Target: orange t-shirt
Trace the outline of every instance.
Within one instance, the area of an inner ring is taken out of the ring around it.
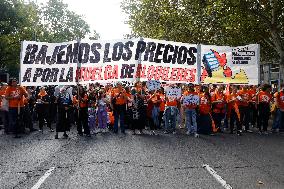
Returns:
[[[199,110],[201,114],[208,114],[210,111],[211,107],[209,99],[203,92],[201,95],[200,93],[200,101]]]
[[[3,96],[2,98],[3,94],[5,97],[5,91],[7,90],[2,88],[0,91],[0,97],[1,95],[0,100],[0,106],[2,106],[2,100]]]
[[[87,103],[88,99],[88,95],[86,94],[85,94],[83,99],[84,101],[85,102],[80,102],[79,104],[80,108],[84,108],[88,107],[88,101]],[[77,96],[76,94],[73,98],[73,104],[77,106],[78,106],[79,99],[78,101]]]
[[[261,103],[268,103],[269,104],[270,103],[272,99],[272,95],[269,93],[262,91],[260,93],[259,91],[258,98],[258,102]]]
[[[24,107],[24,100],[23,95],[27,93],[25,89],[22,87],[14,87],[10,86],[6,89],[5,96],[12,97],[21,96],[21,98],[19,99],[9,99],[9,107],[13,108],[17,108],[19,104],[20,107]]]
[[[283,110],[284,110],[284,92],[282,91],[280,92],[278,92],[275,94],[276,100],[280,109]]]
[[[240,91],[239,91],[238,95],[240,96],[242,100],[237,103],[241,106],[245,106],[246,108],[249,104],[251,98],[250,93],[251,92],[242,90]]]
[[[256,90],[255,89],[251,89],[249,90],[250,96],[250,102],[256,103]]]
[[[212,95],[211,100],[212,102],[216,101],[220,101],[222,102],[215,103],[213,111],[216,113],[221,113],[220,110],[222,109],[224,112],[225,102],[225,98],[224,94],[216,92],[215,92],[213,96]]]
[[[166,106],[177,106],[177,101],[175,100],[171,101],[167,100],[166,102]]]
[[[126,93],[124,89],[120,90],[117,88],[113,90],[112,93],[112,97],[117,97],[115,96],[119,95],[116,99],[116,105],[122,105],[126,104],[126,99],[123,97],[126,96]],[[120,95],[118,94],[121,93]]]
[[[165,95],[161,94],[160,95],[161,102],[160,105],[160,111],[165,111]]]

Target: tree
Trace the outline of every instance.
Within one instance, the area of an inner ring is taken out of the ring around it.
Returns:
[[[59,42],[75,40],[83,38],[90,33],[90,27],[81,15],[79,15],[69,10],[67,5],[62,2],[62,0],[50,0],[47,4],[39,6],[33,2],[25,3],[25,0],[0,0],[0,70],[8,71],[10,75],[17,77],[19,73],[19,68],[21,45],[21,41],[26,40],[33,41]],[[94,37],[100,37],[94,30]]]
[[[83,38],[90,33],[90,27],[80,14],[78,15],[72,11],[68,10],[68,5],[64,4],[62,0],[49,0],[46,5],[42,7],[41,17],[43,22],[38,24],[45,29],[39,36],[39,40],[43,41],[54,42],[60,42],[74,40]]]
[[[132,28],[135,34],[146,37],[186,42],[191,43],[196,43],[237,46],[252,43],[259,43],[261,46],[261,55],[263,60],[278,59],[281,67],[282,79],[284,76],[284,40],[283,36],[284,26],[284,0],[217,0],[133,0],[124,0],[122,7],[129,17],[128,22]]]
[[[34,3],[24,4],[24,2],[20,0],[15,0],[11,1],[7,0],[5,1],[1,0],[0,3],[0,12],[1,10],[0,20],[0,70],[9,72],[13,76],[18,76],[19,70],[20,51],[22,39],[31,40],[32,32],[32,21],[38,19],[36,7]]]

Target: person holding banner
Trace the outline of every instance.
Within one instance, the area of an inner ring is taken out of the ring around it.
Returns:
[[[23,121],[24,101],[24,97],[28,97],[28,93],[27,92],[22,86],[18,86],[17,84],[17,80],[13,78],[11,79],[10,80],[8,86],[5,93],[5,97],[9,102],[9,113],[8,111],[9,117],[9,119],[10,129],[11,127],[15,135],[15,138],[20,138],[19,133],[24,129],[23,126]]]
[[[256,93],[257,86],[253,85],[255,86],[251,86],[249,91],[251,98],[249,103],[250,115],[250,120],[251,126],[252,128],[256,126],[257,120],[257,110],[256,99],[257,91]]]
[[[258,94],[257,96],[258,112],[258,124],[259,132],[260,134],[265,133],[263,134],[268,134],[267,130],[269,117],[270,117],[270,104],[272,100],[272,95],[270,94],[271,88],[271,86],[267,84],[264,84],[261,90]]]
[[[234,86],[233,85],[231,94],[227,97],[228,99],[228,113],[230,120],[230,134],[233,134],[235,123],[237,127],[237,135],[240,136],[241,136],[241,130],[240,115],[238,108],[238,98],[237,100],[238,94],[238,90],[236,86]]]
[[[155,130],[157,130],[160,124],[159,122],[160,104],[161,102],[160,97],[158,91],[155,91],[154,94],[151,92],[150,93],[151,96],[148,101],[148,106],[150,106],[153,108],[150,108],[150,115],[148,116],[149,120],[150,127],[151,133],[152,135],[156,135]]]
[[[90,130],[88,124],[88,97],[87,92],[84,88],[82,85],[78,86],[78,94],[74,96],[73,97],[73,104],[75,105],[76,113],[75,117],[77,127],[78,135],[83,136],[83,128],[84,130],[84,134],[89,137],[91,136],[90,134]]]
[[[9,126],[9,115],[8,117],[9,105],[8,101],[5,97],[5,93],[8,86],[8,84],[6,83],[1,83],[0,94],[0,105],[1,103],[0,114],[1,120],[3,124],[4,128],[4,132],[5,134],[9,134],[11,132],[11,128]]]
[[[36,104],[37,108],[38,118],[39,122],[39,126],[40,132],[43,132],[43,127],[45,122],[47,123],[47,127],[49,128],[52,133],[53,131],[53,130],[51,126],[50,111],[50,104],[51,100],[49,95],[47,93],[45,89],[45,87],[41,87],[38,95]]]
[[[223,132],[221,128],[222,124],[221,122],[224,117],[225,111],[225,96],[223,92],[223,86],[219,85],[216,89],[214,93],[212,94],[211,98],[213,113],[212,115],[215,125],[216,123],[216,127],[219,132]]]
[[[276,104],[276,110],[275,117],[273,123],[272,132],[276,132],[276,133],[280,131],[281,132],[283,132],[284,130],[284,84],[281,85],[281,89],[280,91],[275,93],[274,95]]]
[[[243,86],[242,88],[243,89],[239,91],[238,94],[237,98],[239,102],[238,102],[240,113],[240,119],[241,125],[245,126],[243,130],[246,132],[252,133],[252,132],[249,128],[250,115],[249,108],[249,103],[251,98],[250,93],[247,86]]]
[[[70,117],[70,112],[73,102],[72,104],[72,99],[69,93],[67,92],[66,87],[63,87],[57,99],[58,109],[58,115],[56,128],[56,132],[55,139],[58,139],[58,134],[59,132],[63,132],[64,133],[63,136],[64,138],[68,138],[67,131],[70,131],[71,124]]]
[[[135,129],[140,131],[141,132],[137,134],[142,134],[146,124],[147,114],[146,110],[147,111],[144,100],[145,102],[146,96],[145,98],[146,93],[143,87],[142,88],[142,83],[139,81],[134,84],[134,88],[131,90],[132,100],[132,123],[133,134],[135,135],[136,133]]]
[[[199,137],[199,135],[197,133],[197,121],[196,117],[197,117],[196,109],[199,104],[199,96],[197,92],[196,93],[193,86],[190,86],[186,96],[183,97],[183,108],[185,111],[186,120],[185,122],[187,130],[186,134],[189,135],[194,134],[195,137]]]
[[[124,120],[125,116],[127,99],[126,92],[124,88],[123,90],[122,84],[118,82],[117,85],[117,87],[113,89],[111,97],[111,101],[113,108],[115,120],[114,127],[114,133],[118,133],[118,122],[120,119],[120,125],[121,133],[125,134]]]
[[[110,103],[107,100],[105,92],[103,89],[101,89],[98,94],[97,105],[97,112],[98,126],[99,130],[103,132],[106,132],[107,126],[108,115],[107,110],[107,105]]]
[[[198,125],[197,123],[198,129],[198,133],[201,134],[209,135],[212,134],[212,126],[213,126],[212,122],[214,122],[211,117],[210,115],[211,105],[210,95],[208,87],[202,86],[200,96],[199,114],[198,119]]]
[[[180,98],[181,95],[181,89],[179,88],[170,87],[166,94],[166,106],[164,114],[165,130],[165,134],[173,133],[174,135],[176,132],[176,124],[178,112],[178,107],[177,109],[178,103],[177,97],[178,98]],[[180,94],[177,94],[177,90],[180,93]]]
[[[159,91],[158,89],[158,91],[160,98],[160,102],[159,111],[160,109],[159,116],[159,124],[158,129],[161,129],[162,128],[162,124],[164,124],[163,121],[163,117],[165,109],[165,98],[164,89],[162,86]]]

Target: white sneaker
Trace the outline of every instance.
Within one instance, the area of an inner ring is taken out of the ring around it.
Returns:
[[[175,132],[174,130],[172,134],[176,134],[176,130]]]
[[[189,130],[188,132],[187,130],[186,135],[190,135],[191,134]]]
[[[194,136],[195,138],[199,138],[199,134],[195,133]]]

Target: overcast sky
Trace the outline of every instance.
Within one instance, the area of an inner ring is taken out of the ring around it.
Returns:
[[[68,4],[69,9],[77,13],[77,14],[84,15],[85,19],[91,27],[91,31],[96,30],[100,35],[102,39],[122,39],[124,34],[128,34],[131,31],[128,25],[124,23],[126,19],[126,15],[122,11],[120,7],[122,0],[63,0],[64,3]],[[37,0],[37,2],[46,2],[49,0]]]

